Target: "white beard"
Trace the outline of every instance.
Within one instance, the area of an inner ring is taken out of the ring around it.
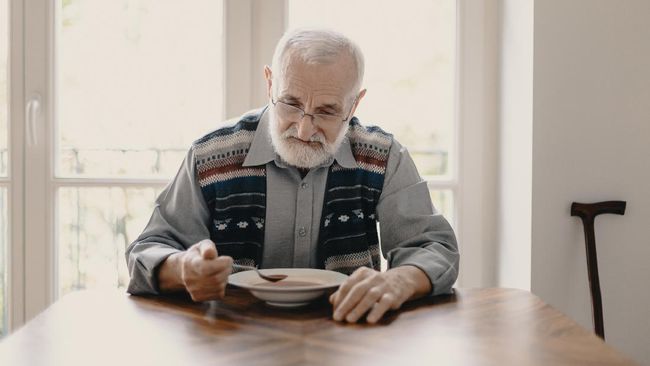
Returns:
[[[322,164],[334,155],[339,148],[347,133],[347,124],[342,128],[334,143],[328,143],[324,135],[320,132],[310,138],[311,145],[297,140],[298,133],[297,128],[295,124],[285,131],[281,133],[277,119],[273,112],[269,114],[270,129],[270,135],[273,148],[283,161],[290,165],[300,168],[312,168]]]

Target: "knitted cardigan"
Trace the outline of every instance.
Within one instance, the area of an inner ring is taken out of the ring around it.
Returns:
[[[220,254],[231,256],[235,263],[262,267],[266,206],[266,166],[242,167],[263,111],[259,110],[244,115],[232,126],[221,128],[196,141],[193,145],[196,157],[196,171],[203,196],[211,213],[210,236]],[[382,190],[385,172],[392,136],[377,127],[363,127],[354,116],[349,122],[348,137],[358,167],[353,169],[344,168],[335,162],[329,167],[317,248],[318,267],[349,274],[362,265],[379,270],[380,266],[377,228],[376,207]]]

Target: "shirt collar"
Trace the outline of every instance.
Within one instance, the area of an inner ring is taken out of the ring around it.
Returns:
[[[281,158],[276,153],[273,148],[269,131],[269,118],[270,108],[266,107],[263,111],[253,140],[248,153],[242,165],[243,167],[252,166],[256,166],[263,165],[271,161],[281,162]],[[331,159],[323,165],[327,166],[332,164],[333,160],[337,160],[338,164],[345,168],[357,168],[358,166],[352,152],[352,149],[347,135],[334,155],[334,159]]]
[[[342,142],[339,148],[335,154],[334,157],[338,164],[345,168],[358,168],[357,163],[353,155],[352,150],[348,136],[346,136]]]
[[[271,138],[269,132],[269,126],[268,117],[270,108],[267,106],[263,110],[252,142],[246,157],[242,165],[243,167],[264,165],[269,162],[274,160],[276,155],[271,142]]]

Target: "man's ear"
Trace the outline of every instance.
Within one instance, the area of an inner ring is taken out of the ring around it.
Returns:
[[[351,110],[350,117],[353,116],[359,103],[364,96],[365,96],[367,89],[362,89],[359,93]]]
[[[273,78],[271,69],[268,65],[264,65],[264,74],[267,86],[267,94],[268,98],[271,98],[272,78]]]

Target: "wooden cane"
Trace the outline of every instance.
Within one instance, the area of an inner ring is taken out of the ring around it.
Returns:
[[[594,221],[597,215],[604,214],[613,214],[624,215],[626,206],[626,201],[605,201],[607,202],[589,203],[589,204],[573,202],[571,208],[571,216],[577,216],[581,218],[584,228],[586,248],[588,276],[592,301],[592,305],[595,333],[605,340],[602,307],[602,301],[599,280],[598,268],[596,251]]]

